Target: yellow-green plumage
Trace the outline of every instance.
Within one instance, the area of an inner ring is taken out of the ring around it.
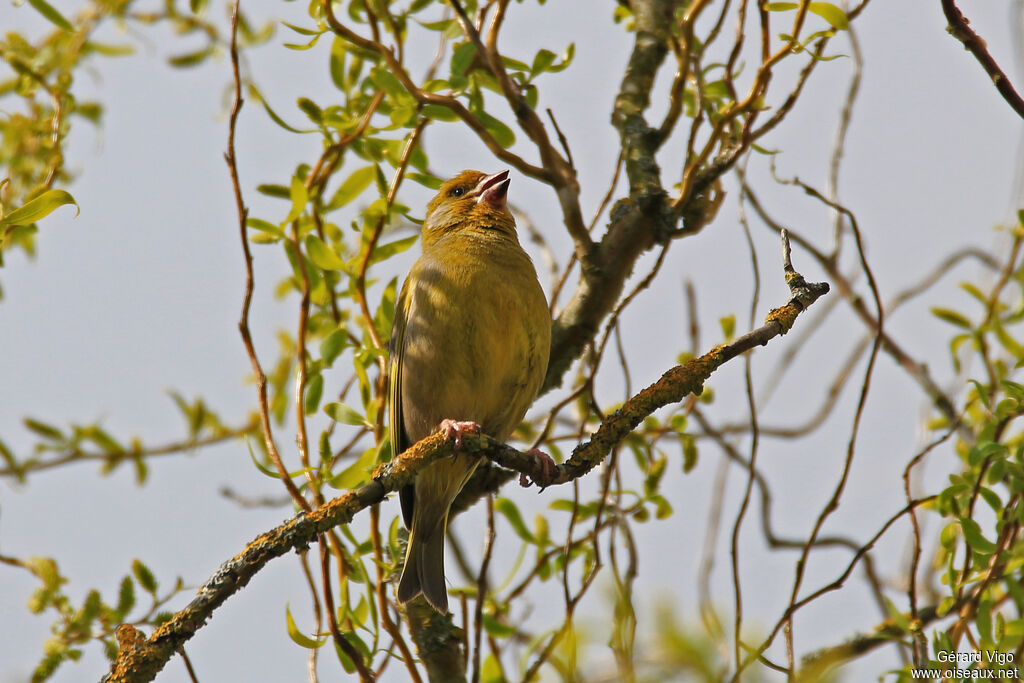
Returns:
[[[508,172],[487,176],[477,171],[465,171],[444,184],[429,205],[422,233],[423,253],[410,270],[397,303],[391,346],[390,426],[396,454],[438,429],[444,419],[476,422],[484,433],[504,442],[509,437],[536,396],[544,376],[548,359],[551,322],[545,298],[532,263],[518,242],[514,220],[505,203]],[[414,484],[400,493],[403,515],[411,535],[397,598],[404,603],[422,592],[429,603],[442,612],[448,611],[443,561],[444,539],[449,507],[478,464],[478,457],[456,453],[430,465],[418,475]]]

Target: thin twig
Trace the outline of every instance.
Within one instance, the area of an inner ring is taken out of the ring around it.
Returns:
[[[737,669],[741,666],[741,659],[743,608],[740,572],[740,549],[739,538],[743,522],[752,496],[760,435],[758,428],[757,406],[754,395],[751,368],[752,358],[747,354],[744,364],[744,376],[751,435],[750,454],[749,459],[750,467],[739,509],[733,524],[730,539],[730,552],[733,588],[734,608],[734,656]],[[749,326],[753,328],[760,295],[760,273],[756,252],[746,216],[741,204],[739,217],[750,255],[753,274],[753,287]],[[788,282],[794,270],[791,259],[791,249],[787,231],[781,231],[784,274]],[[787,643],[791,642],[787,637]]]
[[[479,683],[481,671],[480,665],[482,644],[483,607],[485,603],[488,590],[488,570],[491,560],[495,536],[493,496],[488,495],[487,500],[487,528],[485,534],[484,553],[476,583],[477,592],[473,623],[474,643],[473,655],[472,678],[473,683]]]
[[[988,51],[985,41],[969,27],[969,21],[960,11],[953,0],[941,0],[941,5],[946,18],[949,23],[947,30],[950,34],[962,43],[966,49],[972,53],[990,78],[1002,97],[1019,116],[1024,120],[1024,99],[1017,93],[1009,79]]]
[[[235,132],[238,118],[243,102],[237,43],[237,30],[240,0],[234,0],[232,5],[230,54],[234,86],[234,96],[229,121],[227,150],[225,157],[229,168],[236,205],[239,228],[246,268],[246,282],[241,316],[238,327],[256,379],[261,426],[266,450],[283,484],[294,501],[301,509],[309,511],[311,507],[292,480],[275,445],[270,420],[270,410],[267,395],[267,379],[258,359],[249,328],[249,314],[254,288],[253,260],[246,231],[248,210],[244,202],[240,185],[235,148]]]
[[[124,461],[170,455],[191,451],[245,436],[259,427],[259,420],[253,419],[249,423],[237,428],[227,429],[222,433],[202,439],[173,442],[160,446],[128,450],[96,453],[83,451],[76,448],[55,459],[43,461],[28,459],[13,466],[0,467],[0,477],[10,476],[21,477],[28,473],[47,470],[73,463],[84,462],[102,462],[108,467]]]

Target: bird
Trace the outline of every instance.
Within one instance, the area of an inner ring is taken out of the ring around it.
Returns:
[[[409,271],[396,304],[389,359],[389,419],[393,451],[397,455],[421,439],[441,429],[455,442],[455,452],[428,465],[399,492],[402,515],[410,534],[404,566],[397,590],[397,599],[404,604],[421,594],[439,613],[447,613],[448,601],[444,569],[444,541],[450,505],[477,467],[479,457],[459,451],[464,433],[479,431],[499,441],[506,442],[538,394],[547,369],[552,316],[532,262],[518,240],[515,221],[506,201],[510,182],[509,170],[489,175],[467,169],[442,184],[428,205],[421,233],[422,253]]]

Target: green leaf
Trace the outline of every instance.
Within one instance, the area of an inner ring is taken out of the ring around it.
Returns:
[[[429,30],[443,32],[445,38],[449,40],[454,40],[462,36],[462,32],[456,19],[442,19],[442,20],[431,22],[417,22]],[[413,4],[415,6],[431,5],[435,4],[436,0],[416,0]]]
[[[333,402],[327,404],[324,408],[325,413],[338,423],[360,426],[370,426],[362,415],[344,403],[338,402]]]
[[[354,649],[362,655],[362,659],[364,662],[369,661],[371,656],[369,648],[355,632],[347,631],[343,633],[343,637],[352,645]]]
[[[673,512],[673,508],[667,499],[660,494],[652,494],[649,499],[655,503],[656,508],[655,517],[660,520],[670,517]]]
[[[968,453],[968,464],[973,467],[980,465],[984,460],[998,456],[1005,456],[1008,451],[1007,447],[1003,444],[997,442],[987,441],[981,441],[973,446]]]
[[[354,649],[363,654],[361,658],[365,663],[369,658],[369,650],[365,644],[354,632],[342,632],[342,636],[352,645]],[[335,651],[340,663],[347,673],[351,674],[356,672],[356,667],[346,652],[335,642]]]
[[[297,101],[297,105],[307,116],[311,121],[317,124],[321,124],[323,120],[323,112],[317,104],[308,98],[300,97]]]
[[[529,84],[525,88],[525,96],[527,104],[530,108],[534,109],[537,107],[539,98],[539,92],[536,86]]]
[[[398,103],[414,103],[415,101],[411,95],[405,88],[401,81],[385,68],[380,67],[374,69],[371,75],[372,82],[387,93],[391,99]]]
[[[327,479],[328,485],[339,490],[351,490],[369,481],[371,469],[376,465],[378,452],[376,448],[369,448],[351,465],[338,474]]]
[[[396,106],[392,108],[389,115],[392,123],[392,128],[409,127],[413,127],[415,124],[418,108],[412,105],[405,106]]]
[[[552,51],[545,49],[541,49],[535,56],[532,64],[529,69],[530,80],[543,72],[556,73],[561,71],[568,67],[573,58],[575,48],[574,43],[570,43],[566,50],[562,55],[561,62],[556,63],[557,56]]]
[[[532,64],[530,68],[530,76],[533,77],[547,70],[555,61],[557,57],[554,52],[546,49],[541,49],[535,56]]]
[[[290,611],[290,607],[286,602],[286,626],[289,637],[297,644],[308,649],[314,649],[318,648],[327,642],[327,638],[316,640],[310,638],[300,631],[295,623]]]
[[[735,329],[735,314],[731,314],[726,316],[721,317],[719,321],[724,337],[726,341],[734,339]]]
[[[98,426],[90,426],[83,431],[83,436],[91,441],[102,449],[107,453],[117,453],[126,451],[123,447],[106,432]]]
[[[306,393],[304,401],[304,412],[308,415],[316,411],[322,397],[324,381],[322,375],[317,373],[308,380],[306,387]]]
[[[977,522],[970,518],[960,518],[959,521],[966,540],[974,551],[989,554],[994,553],[996,549],[996,545],[985,538]]]
[[[939,307],[934,307],[930,309],[933,315],[946,322],[964,329],[972,329],[972,325],[969,319],[957,312],[952,310]]]
[[[308,254],[313,263],[318,267],[324,270],[337,271],[346,271],[346,263],[336,254],[316,235],[310,234],[305,238],[305,246]]]
[[[374,316],[374,325],[381,333],[386,338],[390,338],[393,326],[396,300],[397,282],[397,277],[391,280],[385,288],[381,298],[381,302]]]
[[[287,123],[271,108],[269,104],[258,90],[254,88],[250,88],[252,96],[261,103],[265,111],[274,123],[280,127],[291,132],[299,134],[318,132],[317,130],[313,129],[304,130],[295,128]]]
[[[1001,321],[995,318],[992,322],[992,328],[1001,345],[1019,361],[1024,360],[1024,346],[1009,334],[1006,330]]]
[[[149,568],[138,559],[133,559],[132,564],[132,572],[136,580],[142,588],[151,594],[155,594],[158,587],[157,581]]]
[[[905,632],[909,629],[910,623],[908,618],[889,598],[883,598],[885,603],[886,609],[891,619],[898,628]]]
[[[978,629],[978,633],[982,637],[983,642],[988,641],[988,643],[992,643],[992,622],[991,615],[992,605],[990,600],[981,600],[978,605],[975,617],[975,623]]]
[[[808,7],[809,11],[823,18],[832,26],[837,29],[842,30],[848,29],[848,18],[845,12],[840,8],[830,3],[824,2],[811,2]]]
[[[188,68],[196,66],[200,64],[208,58],[216,53],[216,48],[211,45],[200,50],[171,57],[168,58],[168,62],[172,67],[181,68]]]
[[[325,338],[321,343],[319,349],[322,357],[327,366],[332,365],[334,361],[347,345],[348,339],[348,330],[342,327],[339,327]]]
[[[356,170],[342,183],[331,199],[328,205],[328,210],[336,209],[346,205],[358,196],[368,187],[375,177],[376,168],[373,164]]]
[[[433,104],[428,104],[423,107],[421,112],[424,117],[434,120],[450,122],[458,121],[459,117],[450,109],[444,106]]]
[[[986,406],[989,406],[991,401],[990,395],[987,387],[976,380],[971,379],[967,381],[974,386],[979,397]]]
[[[273,197],[285,199],[290,199],[290,193],[287,187],[279,184],[261,184],[257,186],[256,190],[262,194]]]
[[[825,19],[833,28],[843,30],[848,29],[848,18],[845,12],[835,5],[825,2],[811,2],[808,6],[809,11]],[[794,10],[798,8],[799,4],[795,2],[772,2],[765,5],[766,10],[777,12]],[[818,32],[807,38],[805,45],[824,32]],[[796,42],[793,38],[785,34],[780,34],[781,39]]]
[[[489,654],[485,660],[481,668],[481,683],[506,683],[506,680],[502,672],[500,662],[493,654]]]
[[[538,549],[538,553],[546,545],[549,539],[549,527],[547,519],[544,515],[538,513],[535,517],[535,524],[536,530],[535,534],[538,541],[538,545],[542,547]]]
[[[134,581],[128,576],[124,576],[119,587],[118,600],[115,610],[119,620],[131,610],[135,603]]]
[[[417,234],[401,239],[381,245],[374,249],[369,262],[371,265],[383,261],[407,250],[419,239],[419,235]]]
[[[298,218],[302,213],[308,200],[308,190],[302,180],[297,176],[293,176],[290,183],[289,194],[292,206],[290,212],[283,222],[288,223]]]
[[[7,465],[10,470],[18,478],[19,482],[23,482],[24,478],[24,471],[14,454],[1,439],[0,442],[0,457]]]
[[[452,77],[456,77],[465,76],[468,68],[476,54],[476,49],[473,43],[467,41],[455,46],[451,61],[451,73]]]
[[[559,72],[567,68],[573,60],[575,52],[575,44],[571,42],[561,56],[561,61],[557,64],[552,65],[548,68],[548,72],[554,73]]]
[[[952,550],[955,546],[959,536],[958,531],[959,527],[957,523],[951,522],[944,527],[940,534],[940,543],[946,550]]]
[[[263,474],[271,478],[278,479],[280,478],[278,473],[274,470],[263,465],[256,456],[248,437],[245,440],[251,460],[255,467]]]
[[[1024,619],[1015,619],[1005,623],[1005,634],[1007,638],[1014,639],[1018,645],[1023,637],[1024,639]],[[1013,577],[1010,581],[1016,581],[1017,577]],[[1019,583],[1015,587],[1020,588]]]
[[[574,504],[573,500],[565,499],[557,499],[550,504],[550,509],[574,513],[577,517],[577,521],[583,520],[595,515],[599,506],[597,502]]]
[[[512,130],[504,123],[488,114],[485,111],[481,110],[475,113],[486,129],[495,139],[500,146],[508,148],[515,144],[515,136]]]
[[[1024,385],[1008,380],[1003,380],[1000,384],[1008,396],[1019,402],[1024,403]]]
[[[10,225],[28,225],[42,219],[60,206],[71,204],[76,205],[76,218],[79,213],[77,209],[77,204],[71,194],[63,190],[48,190],[23,205],[0,218],[0,228]]]
[[[692,471],[696,465],[698,460],[698,452],[696,438],[691,434],[682,433],[680,437],[683,455],[683,472],[688,473]]]
[[[348,91],[348,86],[345,75],[346,43],[337,35],[333,40],[331,49],[330,62],[330,74],[332,81],[337,89],[343,92]]]
[[[941,618],[947,614],[955,605],[955,599],[951,596],[946,596],[940,603],[936,610],[936,615]]]
[[[259,234],[251,236],[250,239],[261,243],[271,243],[286,239],[286,235],[280,227],[265,220],[250,217],[246,219],[246,226],[255,230],[259,231]]]
[[[507,56],[502,56],[501,59],[507,70],[522,72],[522,74],[515,74],[516,76],[520,76],[524,74],[528,74],[530,71],[530,66],[524,62]]]
[[[979,488],[979,494],[994,511],[998,514],[1002,512],[1003,508],[1002,501],[996,492],[989,488],[984,486]]]
[[[537,544],[536,539],[526,526],[516,505],[510,500],[506,498],[497,498],[494,503],[495,510],[504,515],[517,535],[525,541],[532,544]]]
[[[24,418],[23,423],[29,430],[46,439],[56,441],[64,440],[65,436],[58,428],[43,422],[30,418]]]
[[[718,101],[728,98],[730,95],[727,84],[722,80],[717,80],[707,84],[704,89],[704,96],[707,100]]]
[[[44,0],[28,0],[29,4],[48,20],[65,31],[73,32],[75,30],[71,23],[65,18],[54,8]]]
[[[493,616],[485,615],[482,615],[482,625],[485,631],[490,635],[494,637],[505,638],[512,636],[517,632],[514,627],[498,622]]]
[[[971,283],[967,282],[963,282],[958,285],[961,288],[983,305],[987,305],[988,301],[986,296],[978,287]]]
[[[356,668],[354,664],[347,654],[335,642],[335,652],[342,666],[346,673],[351,674],[356,673]]]
[[[318,36],[324,33],[324,31],[309,29],[301,27],[285,21],[281,21],[282,24],[301,35],[308,36]]]
[[[443,180],[431,175],[413,172],[406,173],[406,178],[416,182],[432,190],[438,190],[443,183]],[[418,223],[422,222],[407,216],[411,220]]]
[[[146,480],[148,476],[148,466],[145,459],[141,457],[133,457],[131,461],[134,466],[136,482],[138,485],[142,485]]]

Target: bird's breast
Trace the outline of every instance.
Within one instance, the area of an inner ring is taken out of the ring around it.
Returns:
[[[485,433],[503,441],[508,438],[537,393],[546,368],[550,333],[550,320],[544,295],[528,257],[517,245],[512,245],[519,253],[482,254],[468,253],[451,254],[426,252],[412,268],[402,356],[403,376],[402,396],[405,427],[413,442],[432,432],[442,419],[472,420],[480,424]]]

